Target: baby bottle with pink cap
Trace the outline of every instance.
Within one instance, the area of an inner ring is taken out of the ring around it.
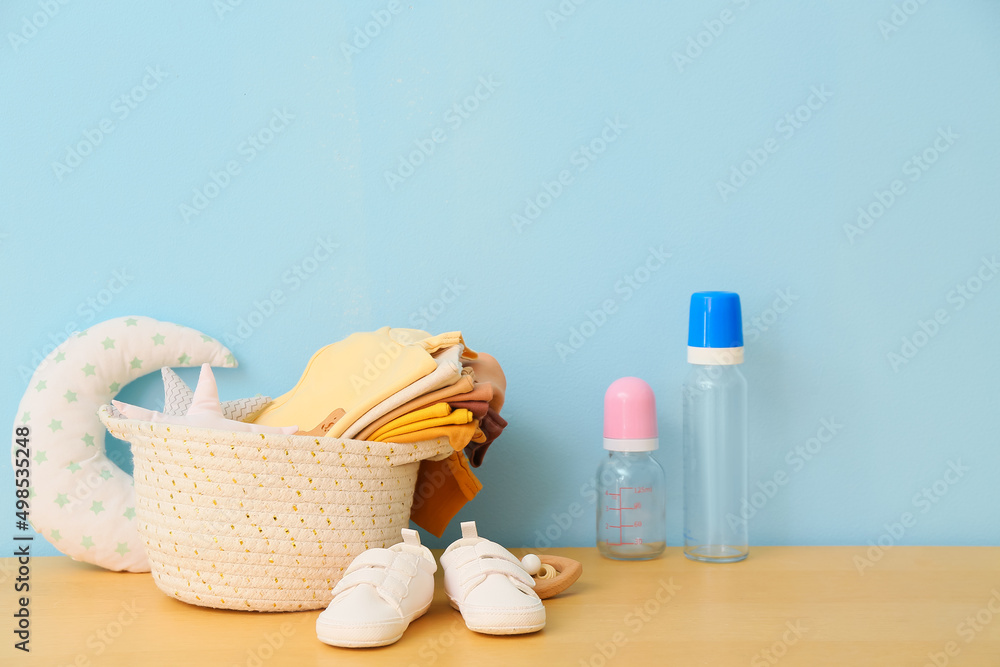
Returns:
[[[663,469],[651,454],[659,447],[654,393],[646,382],[636,377],[624,377],[613,382],[606,392],[604,407],[604,448],[608,453],[597,472],[597,546],[602,556],[622,560],[644,560],[658,557],[665,550],[665,494]]]

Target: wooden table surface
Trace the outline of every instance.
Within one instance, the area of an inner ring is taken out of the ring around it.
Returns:
[[[15,559],[0,559],[4,606],[0,665],[250,666],[372,665],[417,666],[547,665],[644,667],[648,665],[765,666],[826,665],[895,667],[905,665],[1000,666],[1000,547],[894,547],[865,563],[867,547],[756,547],[745,562],[727,565],[692,563],[673,547],[661,559],[645,562],[616,562],[601,558],[594,549],[552,549],[550,553],[572,557],[584,563],[584,576],[567,592],[546,602],[547,626],[540,634],[514,637],[488,637],[470,632],[445,600],[439,577],[434,605],[393,646],[376,649],[338,649],[319,643],[313,627],[319,611],[278,614],[223,611],[190,606],[159,593],[148,574],[116,574],[63,558],[36,558],[31,560],[31,654],[12,649]]]

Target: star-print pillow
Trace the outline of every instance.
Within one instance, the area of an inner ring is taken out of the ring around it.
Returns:
[[[211,337],[188,327],[140,316],[113,318],[70,336],[43,360],[32,376],[19,407],[13,430],[12,454],[16,480],[30,479],[29,494],[32,526],[65,555],[112,570],[149,571],[149,566],[136,523],[136,503],[132,477],[113,463],[105,453],[105,428],[98,417],[98,407],[111,401],[123,386],[139,377],[166,367],[211,365],[234,367],[236,362],[229,350]],[[30,460],[30,476],[23,473],[29,467],[17,465],[20,460]]]

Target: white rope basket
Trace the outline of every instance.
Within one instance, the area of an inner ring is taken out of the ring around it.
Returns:
[[[407,527],[420,460],[445,458],[453,452],[447,438],[400,444],[294,435],[268,435],[161,424],[116,418],[105,405],[98,413],[111,434],[132,444],[137,521],[157,587],[170,596],[195,605],[239,610],[292,611],[324,608],[330,603],[332,590],[353,558],[368,548],[387,547],[401,541],[401,529]]]

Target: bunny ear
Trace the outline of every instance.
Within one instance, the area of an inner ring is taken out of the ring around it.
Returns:
[[[217,385],[213,373],[209,364],[203,364],[191,404],[186,415],[211,414],[222,418],[221,405],[219,401]]]

